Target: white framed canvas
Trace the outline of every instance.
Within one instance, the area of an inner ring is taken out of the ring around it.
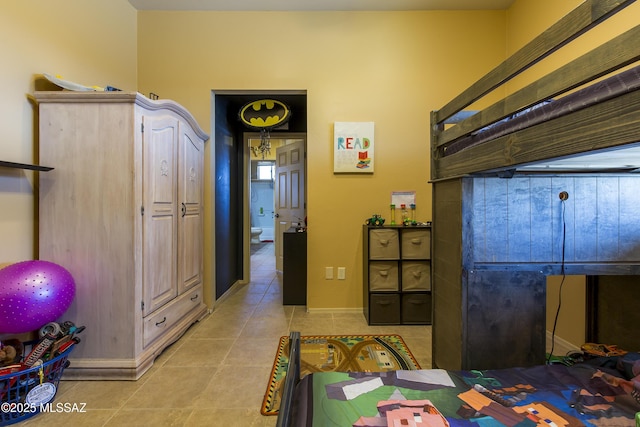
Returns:
[[[334,173],[374,173],[374,122],[334,122]]]

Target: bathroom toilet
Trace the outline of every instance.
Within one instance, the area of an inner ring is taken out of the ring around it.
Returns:
[[[259,235],[263,232],[262,228],[258,227],[251,227],[250,232],[250,243],[252,244],[256,244],[260,243]]]

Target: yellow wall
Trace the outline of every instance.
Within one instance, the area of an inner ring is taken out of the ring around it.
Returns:
[[[581,4],[584,0],[567,0],[563,1],[551,0],[516,0],[507,13],[507,52],[509,56]],[[640,13],[640,3],[636,2],[621,11],[563,48],[549,56],[523,75],[522,82],[529,82],[557,68],[567,62],[589,51],[603,42],[630,29],[638,24],[638,17]]]
[[[3,93],[0,99],[1,161],[36,162],[34,108],[26,98],[34,90],[36,75],[47,71],[84,84],[110,85],[176,100],[188,108],[207,131],[211,132],[210,90],[254,90],[305,89],[308,94],[309,307],[313,309],[334,308],[357,308],[361,306],[361,223],[374,212],[387,216],[390,193],[395,190],[416,190],[418,220],[431,220],[431,196],[429,184],[429,111],[444,104],[511,53],[577,5],[581,1],[518,0],[509,11],[455,12],[136,12],[126,0],[27,0],[4,0],[0,17]],[[36,257],[34,209],[34,173],[0,169],[0,263]],[[332,170],[332,126],[335,121],[375,121],[376,171],[373,175],[333,175]],[[634,4],[564,55],[570,55],[637,23],[640,4]],[[347,267],[346,281],[324,281],[324,266]]]
[[[567,276],[561,289],[560,284],[564,281],[560,275],[547,278],[547,330],[552,331],[560,297],[562,302],[557,322],[556,336],[578,347],[585,342],[585,313],[586,297],[584,276]],[[581,4],[583,0],[570,0],[559,2],[555,0],[517,0],[507,12],[507,51],[509,56],[572,10]],[[637,25],[640,14],[640,3],[634,3],[595,28],[541,62],[512,83],[514,89],[532,81],[587,52],[607,40]]]
[[[431,220],[431,195],[429,183],[429,111],[443,104],[503,59],[505,50],[504,11],[457,12],[174,12],[140,11],[139,16],[139,80],[141,93],[154,92],[187,106],[203,126],[211,121],[210,90],[259,90],[300,89],[308,91],[308,305],[310,309],[348,308],[355,309],[362,307],[362,224],[373,212],[388,216],[391,192],[395,190],[416,190],[418,220]],[[332,127],[335,121],[375,121],[375,173],[371,175],[333,175]],[[346,267],[346,280],[324,280],[326,266]]]
[[[137,31],[136,10],[126,1],[78,0],[3,0],[0,15],[0,38],[2,95],[0,99],[0,160],[22,163],[33,163],[37,161],[36,135],[36,109],[27,98],[36,89],[36,81],[42,73],[59,74],[67,79],[91,85],[110,85],[127,90],[136,90],[136,35]],[[37,181],[34,172],[0,168],[0,263],[32,259],[38,255],[35,241],[37,230],[35,196]],[[44,85],[38,80],[38,89],[53,89],[56,87]]]

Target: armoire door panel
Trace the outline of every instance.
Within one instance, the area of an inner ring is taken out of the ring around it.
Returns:
[[[157,116],[149,115],[144,117],[143,152],[143,196],[144,200],[143,225],[143,315],[147,315],[174,298],[177,294],[177,189],[177,150],[178,120],[170,116]]]
[[[180,203],[180,211],[178,225],[179,258],[178,267],[178,293],[181,294],[202,282],[203,268],[202,248],[203,244],[203,226],[202,209],[204,161],[204,144],[195,136],[190,128],[186,127],[180,131],[179,166],[179,182],[178,199]]]
[[[148,180],[144,189],[147,191],[145,204],[175,204],[177,179],[176,168],[176,159],[177,121],[171,117],[166,118],[152,119],[147,116],[145,126],[144,150],[145,176]]]
[[[154,216],[147,224],[145,236],[145,249],[143,257],[143,274],[145,285],[143,289],[144,306],[143,315],[147,315],[174,298],[177,294],[175,278],[176,264],[175,257],[173,232],[174,228],[172,216]]]
[[[203,162],[204,155],[203,150],[203,144],[193,136],[189,130],[181,130],[180,171],[180,190],[179,200],[188,205],[194,204],[200,205],[202,200]]]
[[[202,247],[202,227],[201,216],[199,213],[193,214],[188,213],[185,217],[181,218],[181,248],[180,252],[178,293],[182,293],[202,282],[202,265],[203,263],[201,247]]]

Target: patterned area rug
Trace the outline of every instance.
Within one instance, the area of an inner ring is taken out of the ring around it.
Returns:
[[[341,335],[339,336],[301,336],[300,343],[301,367],[301,378],[312,372],[379,372],[399,370],[412,370],[421,369],[419,365],[403,340],[400,335]],[[280,340],[270,378],[261,409],[262,415],[277,415],[280,404],[281,394],[281,388],[284,384],[288,362],[289,346],[289,336],[282,336]]]

